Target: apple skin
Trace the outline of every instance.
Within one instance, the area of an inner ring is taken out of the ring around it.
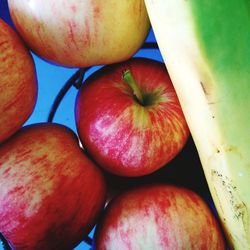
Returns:
[[[79,146],[77,136],[70,130],[62,125],[42,123],[44,124],[36,124],[24,127],[0,148],[0,181],[1,185],[0,194],[0,231],[14,249],[34,249],[67,250],[72,249],[87,235],[94,225],[99,214],[103,208],[106,197],[106,187],[105,180],[99,169],[85,155]]]
[[[110,202],[105,211],[101,220],[97,226],[94,238],[94,249],[99,250],[114,250],[118,249],[122,250],[129,249],[137,250],[148,249],[166,250],[195,249],[220,250],[225,249],[225,240],[216,218],[202,198],[192,191],[183,187],[172,186],[165,184],[155,184],[148,186],[141,186],[123,193]]]
[[[149,174],[161,168],[176,156],[184,146],[189,136],[189,130],[177,97],[171,81],[164,65],[160,62],[144,58],[131,58],[128,61],[103,67],[89,77],[79,91],[76,99],[75,108],[75,117],[77,130],[81,141],[86,150],[98,164],[106,170],[116,175],[125,176],[141,176]],[[143,106],[136,101],[134,95],[129,86],[123,79],[123,72],[129,69],[134,78],[144,95],[144,96],[155,95],[155,99],[154,104]]]
[[[7,139],[19,129],[29,117],[35,106],[37,98],[37,82],[35,66],[32,57],[28,50],[24,45],[23,42],[13,29],[0,18],[0,114],[0,144]]]
[[[18,31],[35,53],[51,62],[69,67],[82,67],[105,64],[109,64],[125,60],[131,57],[142,45],[149,31],[150,24],[145,5],[143,0],[86,0],[82,1],[78,0],[15,0],[8,0],[10,12],[13,22]]]

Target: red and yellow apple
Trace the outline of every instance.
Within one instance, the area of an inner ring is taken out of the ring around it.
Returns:
[[[177,96],[165,67],[162,63],[150,59],[140,58],[131,58],[130,60],[121,63],[105,66],[90,76],[80,90],[77,97],[75,107],[76,124],[79,136],[82,143],[85,148],[95,161],[102,167],[113,174],[125,176],[141,176],[154,172],[166,164],[177,155],[184,146],[189,135],[189,130],[187,125]]]
[[[0,231],[13,249],[41,250],[52,249],[68,250],[73,248],[87,235],[94,225],[104,205],[106,197],[106,187],[104,178],[100,171],[93,162],[88,159],[79,146],[78,139],[72,131],[62,125],[44,123],[26,126],[19,131],[4,144],[0,149],[0,181],[1,185],[0,192]]]
[[[78,0],[8,0],[9,7],[11,16],[17,30],[34,52],[46,59],[55,63],[70,67],[82,67],[112,63],[125,60],[129,58],[140,48],[148,33],[150,24],[144,2],[143,0],[86,0],[82,1]]]
[[[102,220],[97,225],[94,240],[95,250],[125,250],[130,249],[137,250],[141,249],[174,250],[198,249],[209,250],[225,250],[225,240],[216,218],[208,206],[201,197],[192,191],[182,187],[172,186],[164,184],[155,184],[148,186],[141,186],[123,193],[110,202],[105,211]]]
[[[32,57],[28,50],[24,45],[22,41],[12,28],[1,19],[0,20],[0,115],[0,144],[21,128],[32,112],[34,108],[37,98],[37,81],[35,67]]]

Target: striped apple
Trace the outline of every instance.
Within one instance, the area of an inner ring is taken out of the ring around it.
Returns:
[[[172,84],[165,67],[162,63],[150,59],[140,58],[133,58],[127,61],[117,64],[106,66],[89,77],[86,82],[81,88],[77,97],[75,109],[77,130],[83,145],[96,162],[101,166],[110,172],[118,175],[129,176],[141,176],[154,172],[166,164],[177,155],[184,146],[189,135],[189,130],[182,112],[179,102]]]
[[[182,187],[172,186],[165,184],[156,184],[149,186],[141,186],[128,191],[116,197],[108,206],[101,221],[97,226],[95,234],[95,250],[125,250],[129,249],[138,250],[149,250],[153,249],[162,250],[192,249],[221,250],[225,250],[225,241],[224,236],[214,215],[202,198],[191,190]]]
[[[73,249],[90,231],[94,225],[104,205],[106,197],[106,188],[105,181],[101,172],[92,161],[88,159],[79,146],[78,139],[72,131],[62,125],[42,123],[30,125],[23,128],[6,142],[0,149],[0,181],[1,185],[0,192],[0,231],[12,248],[17,250],[24,249],[30,250],[35,249],[39,250],[52,249],[64,250]]]
[[[144,41],[148,33],[150,25],[145,5],[143,0],[86,0],[82,1],[78,0],[8,0],[11,16],[16,28],[32,50],[45,59],[58,64],[70,67],[83,67],[104,64],[108,64],[128,59],[138,50]]]
[[[33,111],[37,98],[37,82],[35,66],[31,55],[20,38],[10,26],[0,19],[0,115],[0,143],[7,139],[19,129],[20,129]]]

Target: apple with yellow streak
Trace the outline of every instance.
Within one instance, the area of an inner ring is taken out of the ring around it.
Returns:
[[[184,146],[189,135],[189,131],[176,94],[166,69],[163,63],[154,60],[143,58],[132,58],[125,62],[105,66],[90,76],[80,90],[78,94],[75,106],[76,123],[79,136],[83,145],[88,152],[98,164],[113,174],[125,176],[139,176],[146,175],[153,172],[162,167],[177,155]]]
[[[0,144],[7,139],[17,131],[25,122],[33,111],[37,98],[37,82],[35,66],[31,55],[20,38],[10,26],[0,19],[0,115]]]
[[[211,210],[201,197],[191,190],[182,187],[172,186],[164,184],[156,184],[149,186],[139,186],[120,195],[110,202],[106,209],[101,222],[98,223],[94,241],[96,250],[125,250],[129,249],[138,250],[149,250],[153,249],[162,250],[184,250],[188,249],[225,250],[225,239],[217,221]]]
[[[73,249],[87,235],[94,225],[98,216],[104,205],[106,196],[106,188],[105,181],[101,172],[92,161],[88,159],[79,146],[78,139],[72,131],[62,125],[42,123],[30,125],[25,127],[20,130],[4,144],[0,147],[0,181],[1,185],[0,192],[0,231],[13,249],[40,250],[49,249],[66,250]]]
[[[77,0],[8,0],[11,17],[18,31],[27,43],[37,54],[46,59],[55,63],[71,67],[83,67],[104,64],[108,64],[128,59],[138,50],[144,41],[148,33],[150,24],[144,2],[143,0],[85,0],[83,1]]]

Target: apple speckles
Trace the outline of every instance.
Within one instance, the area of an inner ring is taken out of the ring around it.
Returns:
[[[121,220],[117,222],[117,226],[113,229],[111,228],[108,233],[109,235],[106,245],[107,249],[117,250],[118,249],[124,250],[129,249],[149,249],[147,250],[156,249],[162,250],[164,249],[157,244],[159,241],[158,227],[155,223],[154,211],[148,211],[144,216],[143,214],[145,211],[140,212],[135,210],[134,214],[138,213],[138,216],[126,216],[121,215]],[[133,225],[138,225],[134,228]],[[147,223],[144,223],[146,219]],[[156,239],[153,242],[152,239]]]
[[[91,76],[80,90],[77,98],[76,107],[76,120],[79,136],[85,148],[101,167],[115,174],[129,176],[142,176],[153,172],[167,164],[182,148],[186,142],[189,135],[189,131],[179,103],[177,97],[166,70],[161,63],[151,60],[134,58],[123,63],[104,67]],[[138,102],[134,95],[134,90],[129,81],[134,81],[134,85],[138,84],[138,88],[141,92],[143,98],[142,102]],[[124,70],[128,70],[131,75],[127,75],[126,80],[124,77]]]
[[[139,136],[135,134],[132,134],[126,141],[126,143],[124,148],[126,149],[126,153],[121,156],[121,160],[122,166],[124,166],[126,168],[128,166],[135,169],[136,171],[137,166],[141,164],[143,160],[143,156],[144,152],[143,151],[145,143],[144,137],[143,136]],[[133,161],[130,160],[133,159]]]
[[[75,14],[77,10],[77,6],[75,4],[71,4],[70,7],[71,11]]]
[[[95,6],[93,9],[94,17],[98,17],[100,15],[101,11],[100,7],[99,6]]]
[[[141,186],[125,192],[116,198],[107,206],[105,214],[97,228],[95,240],[98,249],[115,249],[119,245],[118,249],[146,249],[150,250],[155,249],[159,250],[172,249],[224,249],[224,244],[223,237],[216,221],[206,204],[201,198],[190,190],[163,184],[152,184],[154,185]],[[196,198],[195,202],[191,201]]]
[[[72,42],[72,45],[73,43],[75,47],[78,48],[78,44],[76,40],[75,35],[77,27],[77,23],[73,20],[71,20],[66,23],[69,25],[67,25],[69,29],[68,35],[68,39],[66,39],[66,43],[68,43],[68,47],[70,47]]]
[[[0,33],[0,48],[1,46],[0,50],[4,50],[8,49],[8,48],[10,45],[8,41],[6,40],[4,39],[6,39],[3,34]],[[5,55],[1,54],[0,55],[1,55],[0,59],[3,60],[2,57],[3,56]]]
[[[42,200],[42,196],[41,193],[35,190],[34,190],[32,194],[32,197],[29,198],[31,198],[27,203],[26,209],[24,209],[24,216],[27,218],[29,218],[33,216],[39,209],[41,205],[40,205]]]
[[[90,34],[94,29],[95,31],[95,27],[90,23],[91,21],[87,19],[85,19],[84,22],[84,30],[85,30],[83,34],[83,46],[89,47],[91,44],[92,35],[91,37]]]
[[[139,9],[132,6],[138,6],[138,0],[117,2],[112,0],[106,1],[99,1],[88,0],[82,1],[74,0],[70,1],[62,0],[50,1],[45,4],[43,0],[30,1],[18,0],[8,0],[9,7],[14,24],[18,31],[32,50],[43,58],[54,63],[69,67],[86,67],[96,65],[110,64],[125,60],[134,54],[140,48],[148,33],[150,25],[149,20],[145,6]],[[78,28],[73,31],[66,26],[73,20],[76,22]],[[40,31],[40,35],[36,32],[41,22],[43,27]],[[74,42],[73,47],[69,45],[73,36]],[[123,45],[125,40],[127,46]]]
[[[0,19],[0,93],[0,111],[1,115],[0,120],[0,143],[1,143],[17,131],[28,118],[31,113],[32,112],[36,102],[37,92],[37,87],[36,74],[33,60],[28,50],[23,43],[23,42],[10,26]]]
[[[44,124],[34,124],[23,128],[5,144],[0,149],[0,181],[1,185],[0,194],[0,230],[13,245],[13,249],[21,246],[27,249],[71,249],[90,231],[94,224],[98,214],[104,205],[106,188],[104,179],[101,173],[95,165],[87,158],[79,147],[77,138],[73,132],[62,125],[56,124],[42,123]],[[53,242],[48,240],[53,238]]]

